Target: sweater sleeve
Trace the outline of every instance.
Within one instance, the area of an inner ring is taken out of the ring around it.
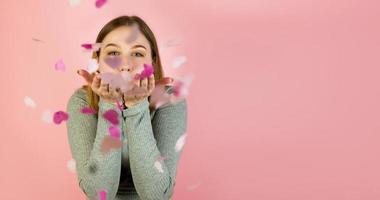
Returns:
[[[136,190],[142,200],[168,200],[173,194],[178,161],[182,150],[177,152],[175,149],[176,143],[181,136],[185,134],[187,123],[187,107],[186,98],[175,104],[168,104],[158,108],[152,121],[150,116],[149,105],[147,98],[145,100],[134,106],[123,111],[123,115],[126,125],[126,131],[129,153],[130,164],[132,176]],[[165,159],[160,161],[158,157],[162,155]]]
[[[79,182],[79,186],[89,199],[98,199],[98,192],[101,190],[106,190],[108,199],[114,199],[117,193],[121,167],[121,149],[113,149],[105,155],[101,151],[101,145],[103,140],[108,134],[109,122],[105,120],[102,116],[104,112],[110,109],[114,109],[119,115],[119,121],[122,122],[121,111],[114,104],[106,102],[101,99],[99,102],[99,111],[98,116],[81,113],[81,109],[89,106],[84,95],[79,95],[80,91],[73,94],[68,101],[67,110],[69,117],[67,124],[68,139],[72,155],[76,163],[77,178]]]

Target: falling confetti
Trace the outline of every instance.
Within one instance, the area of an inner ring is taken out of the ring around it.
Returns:
[[[72,159],[67,162],[67,167],[69,171],[75,173],[76,171],[76,163],[74,159]]]
[[[160,161],[155,161],[154,165],[157,170],[161,173],[163,173],[164,172],[162,168],[162,165]]]
[[[66,67],[62,59],[58,60],[55,64],[55,70],[64,72]]]
[[[143,79],[148,78],[152,75],[153,75],[154,71],[154,69],[152,65],[148,64],[144,64],[144,66],[143,64],[144,68],[142,72],[137,74],[136,74],[135,78],[139,79]]]
[[[70,0],[69,2],[71,7],[74,7],[80,4],[80,0]]]
[[[54,113],[53,120],[55,124],[59,124],[63,121],[67,121],[69,116],[68,115],[66,112],[62,111],[58,111]]]
[[[182,66],[183,64],[187,62],[187,57],[185,56],[180,56],[176,58],[175,58],[172,63],[172,67],[174,68],[178,68]]]
[[[122,64],[122,60],[121,57],[117,56],[107,56],[106,58],[105,56],[104,62],[109,66],[112,68],[116,69],[117,68]]]
[[[135,41],[135,39],[136,41],[139,35],[139,28],[137,24],[133,24],[131,28],[131,32],[129,37],[128,37],[126,41],[127,43],[131,43]]]
[[[121,133],[121,131],[119,127],[115,126],[110,126],[109,129],[110,136],[116,139],[120,139]]]
[[[193,74],[189,74],[174,81],[172,89],[172,94],[170,101],[172,103],[176,103],[184,99],[189,93],[189,88],[194,78],[194,76]]]
[[[32,38],[33,41],[44,43],[42,40],[36,38]]]
[[[123,111],[123,107],[121,103],[120,104],[120,100],[119,102],[117,99],[116,104],[119,109],[119,110]]]
[[[86,50],[88,50],[95,51],[95,52],[99,50],[101,46],[101,43],[93,43],[95,44],[89,43],[84,43],[80,45]]]
[[[96,0],[95,4],[96,8],[100,8],[108,1],[106,0]]]
[[[156,108],[157,108],[163,105],[168,102],[170,102],[171,96],[171,95],[166,92],[166,88],[165,85],[156,85],[154,89],[151,94],[150,99],[151,104]]]
[[[101,146],[101,151],[103,154],[107,154],[109,152],[113,149],[117,149],[121,148],[122,144],[120,140],[121,139],[117,139],[109,135],[107,135],[103,140]]]
[[[81,109],[81,113],[86,114],[95,114],[98,112],[94,109],[89,107],[85,107]]]
[[[44,122],[49,123],[49,124],[53,122],[53,116],[51,112],[52,111],[47,110],[43,112],[42,119]]]
[[[180,38],[174,38],[172,39],[171,39],[167,41],[162,44],[163,48],[166,48],[174,46],[178,46],[182,44],[182,39]]]
[[[122,73],[116,74],[109,72],[104,72],[100,73],[100,76],[102,80],[103,81],[108,84],[109,84],[110,87],[115,88],[121,88],[119,89],[123,92],[125,92],[133,88],[134,85],[132,81],[133,79],[130,73],[128,72],[123,71]]]
[[[188,186],[187,189],[189,191],[195,190],[196,189],[200,186],[201,182],[202,181],[198,181],[198,183]]]
[[[119,123],[118,113],[114,110],[112,109],[110,109],[106,111],[103,115],[104,118],[108,121],[114,125],[118,125]]]
[[[98,62],[96,59],[91,59],[89,62],[88,67],[87,65],[87,70],[89,73],[93,73],[97,71],[99,67]]]
[[[107,190],[105,189],[103,189],[99,191],[98,194],[99,200],[107,200]]]
[[[24,104],[28,107],[36,108],[34,107],[36,107],[36,103],[35,102],[31,97],[27,96],[25,96],[24,99]]]
[[[177,152],[181,151],[181,150],[183,147],[185,143],[186,137],[188,135],[184,134],[182,135],[181,135],[179,139],[177,141],[175,147],[175,151]]]

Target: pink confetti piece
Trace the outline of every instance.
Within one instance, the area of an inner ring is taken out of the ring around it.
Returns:
[[[86,114],[95,114],[98,112],[94,109],[89,107],[85,107],[81,109],[81,113]]]
[[[108,153],[113,149],[117,149],[121,148],[122,144],[121,140],[119,139],[117,139],[109,135],[107,135],[103,140],[101,146],[101,151],[103,154],[107,154]]]
[[[104,118],[108,121],[114,125],[118,125],[119,123],[118,113],[114,110],[112,109],[110,109],[106,111],[103,115]]]
[[[154,69],[152,65],[148,64],[144,64],[144,68],[142,72],[135,75],[135,79],[142,79],[149,78],[152,74],[153,76],[154,70]]]
[[[121,101],[116,101],[116,104],[120,111],[123,111],[123,107],[121,103],[119,102]]]
[[[170,94],[166,93],[165,85],[156,85],[150,96],[150,103],[156,108],[157,108],[165,104],[166,103],[170,102],[171,96]]]
[[[106,189],[103,189],[99,191],[98,194],[99,200],[107,200],[107,193],[108,193]]]
[[[59,124],[64,121],[67,121],[69,116],[68,115],[66,112],[62,111],[58,111],[54,113],[53,120],[55,124]]]
[[[131,28],[131,32],[129,36],[126,41],[127,43],[131,43],[135,41],[135,39],[136,41],[139,35],[139,28],[137,24],[132,24]]]
[[[110,136],[116,139],[120,139],[121,133],[121,131],[119,127],[115,126],[110,126],[109,129]]]
[[[106,0],[96,0],[95,4],[96,8],[100,8],[108,1]]]
[[[99,50],[101,47],[101,43],[84,43],[80,45],[82,46],[81,47],[85,48],[83,49],[86,50],[95,51],[95,52]]]
[[[65,65],[62,59],[58,60],[55,64],[55,70],[59,71],[63,71],[61,72],[65,71],[66,66]]]
[[[117,69],[120,65],[121,67],[122,61],[121,57],[117,56],[107,56],[104,58],[104,62],[109,66],[112,68],[116,69],[116,67]]]

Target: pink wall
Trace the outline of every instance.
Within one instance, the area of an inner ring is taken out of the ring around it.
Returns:
[[[93,41],[100,28],[111,18],[124,14],[130,15],[135,14],[145,19],[154,31],[160,43],[179,37],[183,39],[183,45],[163,50],[164,63],[169,74],[191,72],[195,74],[195,79],[190,91],[189,102],[189,124],[187,142],[180,162],[174,199],[195,199],[322,200],[352,200],[356,199],[373,200],[380,199],[380,122],[379,56],[380,48],[380,2],[373,0],[297,1],[291,0],[275,1],[271,0],[239,1],[234,0],[184,1],[142,1],[111,0],[100,9],[95,8],[93,0],[82,1],[78,6],[71,7],[68,0],[31,0],[25,1],[0,1],[1,42],[0,55],[2,62],[1,73],[2,97],[0,101],[1,136],[0,153],[0,177],[1,199],[11,200],[26,199],[84,199],[74,175],[66,167],[67,161],[71,159],[65,125],[45,124],[40,118],[46,109],[53,111],[64,109],[71,92],[85,82],[74,72],[87,64],[89,53],[83,53],[80,44]],[[179,71],[171,69],[170,64],[175,56],[187,55],[188,61]],[[56,72],[52,66],[61,57],[68,67],[65,72]],[[37,108],[26,107],[23,102],[25,96],[31,96],[37,104]],[[38,38],[44,42],[36,42],[31,38]]]

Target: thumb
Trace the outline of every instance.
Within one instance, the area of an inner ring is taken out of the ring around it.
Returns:
[[[88,84],[91,84],[92,82],[93,76],[87,71],[82,69],[78,69],[80,70],[77,70],[78,75],[82,76]]]

